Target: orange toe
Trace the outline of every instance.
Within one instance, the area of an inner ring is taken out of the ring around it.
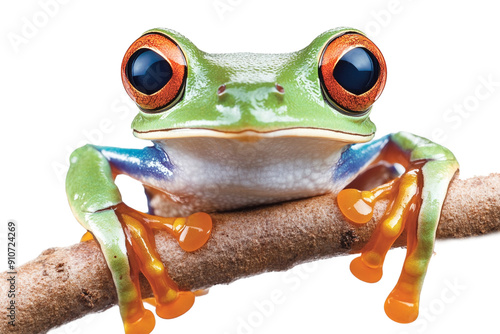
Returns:
[[[375,283],[379,281],[383,275],[383,271],[381,266],[375,267],[370,267],[363,261],[361,257],[358,257],[351,261],[350,268],[351,271],[354,276],[363,281],[369,283]]]
[[[161,304],[158,303],[156,307],[156,312],[159,317],[166,319],[172,319],[180,316],[188,311],[193,305],[195,300],[195,296],[192,292],[188,291],[179,291],[177,297],[173,300],[167,303]]]
[[[93,240],[94,239],[93,235],[89,232],[87,231],[82,237],[80,241],[83,242],[90,240]]]
[[[387,299],[384,306],[385,311],[388,317],[394,321],[400,323],[410,323],[416,320],[418,316],[419,310],[419,301],[414,299],[415,300],[404,300],[395,296],[394,292],[392,292]]]
[[[152,332],[155,326],[155,320],[154,316],[152,312],[148,310],[144,310],[143,316],[133,322],[125,321],[124,322],[125,334],[148,334]]]
[[[212,227],[212,219],[207,213],[199,212],[191,215],[187,218],[178,238],[179,244],[183,250],[190,252],[197,250],[205,244],[209,238],[211,233]]]
[[[363,192],[356,189],[344,189],[337,195],[337,199],[338,205],[343,215],[350,221],[359,224],[364,224],[370,221],[373,215],[373,207],[366,195],[367,192]]]

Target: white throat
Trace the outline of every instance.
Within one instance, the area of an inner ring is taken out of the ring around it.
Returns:
[[[299,198],[312,196],[334,191],[333,169],[340,156],[345,143],[323,138],[301,137],[284,137],[264,138],[253,141],[244,141],[225,138],[203,137],[193,137],[189,138],[175,138],[156,141],[167,153],[174,167],[174,179],[162,187],[172,194],[186,200],[173,206],[180,205],[189,210],[222,211],[267,203],[278,202]]]

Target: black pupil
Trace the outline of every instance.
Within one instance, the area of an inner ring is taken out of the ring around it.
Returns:
[[[172,77],[172,68],[168,62],[165,59],[155,52],[149,49],[140,49],[131,56],[128,62],[126,70],[126,74],[131,84],[139,91],[148,95],[155,93],[165,86]]]
[[[378,78],[380,69],[377,61],[374,55],[369,51],[363,48],[355,48],[346,53],[337,63],[333,71],[333,75],[336,80],[343,88],[352,93],[358,95],[365,93],[373,87]]]

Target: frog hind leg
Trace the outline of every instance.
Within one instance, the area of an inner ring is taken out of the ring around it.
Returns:
[[[451,162],[447,164],[442,161],[430,161],[423,166],[421,171],[424,182],[422,189],[420,211],[416,219],[417,223],[412,225],[407,232],[407,253],[401,275],[395,287],[389,295],[385,303],[386,314],[395,321],[403,323],[413,322],[417,317],[420,294],[428,265],[434,249],[435,236],[440,217],[441,209],[447,193],[449,184],[459,166]]]
[[[207,240],[211,231],[212,223],[209,215],[201,213],[194,214],[188,217],[166,218],[148,215],[130,208],[123,203],[119,192],[114,182],[114,177],[124,169],[118,168],[127,164],[127,159],[135,161],[139,159],[129,159],[133,155],[139,156],[144,155],[140,150],[125,150],[113,149],[114,158],[107,158],[103,151],[108,153],[112,150],[88,145],[75,151],[71,157],[71,163],[67,178],[66,188],[71,208],[77,219],[91,234],[98,242],[111,272],[117,292],[118,300],[126,334],[147,334],[153,330],[155,323],[153,314],[144,308],[139,285],[139,274],[142,272],[151,285],[155,297],[156,311],[159,316],[165,318],[173,318],[185,313],[194,303],[194,294],[189,291],[180,291],[176,284],[170,278],[155,249],[153,229],[165,229],[178,240],[181,247],[187,251],[193,251],[201,247]],[[152,148],[147,148],[148,155],[157,154]],[[118,164],[113,164],[113,160],[121,159]],[[85,239],[89,239],[90,235],[86,234]],[[131,168],[129,163],[126,167]]]
[[[141,300],[141,294],[139,282],[139,273],[135,266],[130,266],[126,243],[126,238],[120,222],[113,209],[109,209],[97,212],[88,216],[85,223],[93,232],[86,235],[86,240],[95,239],[101,246],[101,251],[106,261],[109,268],[112,268],[111,272],[117,293],[118,299],[118,303],[126,334],[147,334],[151,332],[155,326],[155,318],[151,311],[145,309]],[[106,223],[107,229],[106,233],[102,233],[100,229],[92,227],[102,226]]]
[[[113,208],[114,213],[122,228],[125,238],[127,252],[121,257],[124,264],[117,266],[116,253],[113,253],[113,273],[120,277],[120,281],[129,274],[124,269],[129,266],[133,286],[129,284],[121,289],[117,288],[120,298],[120,306],[126,334],[138,334],[149,333],[154,327],[154,318],[149,310],[145,310],[141,301],[140,288],[138,277],[140,272],[144,275],[150,284],[155,298],[148,298],[143,300],[155,306],[157,315],[165,319],[172,319],[182,315],[190,309],[194,303],[196,292],[186,291],[181,291],[176,284],[169,276],[165,267],[156,251],[153,230],[163,230],[168,232],[178,240],[179,244],[185,251],[192,252],[203,246],[207,241],[210,235],[212,224],[210,216],[205,213],[195,213],[186,218],[182,217],[160,217],[143,213],[120,203]],[[102,238],[96,238],[100,245],[106,245],[104,253],[110,252],[110,242]],[[113,217],[107,217],[108,224]],[[123,268],[123,273],[116,268]],[[125,260],[128,253],[128,263]],[[114,237],[119,233],[113,233]]]
[[[382,277],[382,266],[387,252],[406,227],[407,234],[407,254],[399,281],[385,302],[385,312],[395,322],[406,323],[414,321],[418,315],[419,300],[424,278],[433,250],[436,230],[442,206],[451,180],[458,169],[458,164],[452,153],[445,148],[425,139],[406,133],[392,134],[377,160],[382,160],[402,164],[406,170],[401,176],[370,191],[360,191],[353,189],[345,189],[339,193],[337,199],[340,209],[347,219],[356,224],[364,224],[372,218],[374,204],[381,199],[390,199],[390,204],[367,244],[361,251],[361,255],[351,262],[351,271],[356,277],[367,282],[376,282]]]
[[[177,285],[170,278],[165,267],[161,261],[155,249],[154,240],[154,236],[151,230],[142,214],[128,207],[124,204],[119,204],[115,210],[118,215],[127,239],[127,248],[131,267],[142,272],[150,284],[156,301],[156,312],[161,318],[170,319],[180,316],[189,310],[194,302],[194,295],[189,291],[180,291]]]
[[[152,202],[161,201],[164,207],[166,201],[170,201],[169,196],[163,192],[152,187],[144,185],[144,189],[148,204],[148,215],[161,215],[161,211],[160,213]],[[202,296],[209,294],[209,289],[208,288],[204,289],[192,291],[196,298]],[[197,242],[204,245],[204,240],[210,236],[211,225],[209,230],[208,225],[205,229],[206,233],[205,237],[200,235]],[[156,307],[156,302],[155,298],[145,298],[144,301],[151,305]]]
[[[187,217],[159,217],[151,204],[151,200],[159,194],[163,194],[162,198],[168,201],[168,196],[160,190],[148,185],[148,180],[153,179],[167,180],[173,176],[173,169],[168,156],[164,151],[156,146],[151,146],[141,150],[106,147],[96,147],[107,160],[117,174],[123,173],[143,183],[148,201],[148,214],[137,211],[121,203],[115,207],[123,227],[128,236],[130,253],[136,255],[130,256],[134,266],[139,267],[152,286],[155,297],[145,299],[145,301],[155,306],[158,316],[165,318],[174,318],[186,312],[194,302],[194,294],[186,291],[180,291],[175,283],[170,278],[160,260],[154,246],[154,230],[164,230],[170,234],[176,239],[183,250],[190,252],[196,251],[206,243],[210,236],[212,228],[212,220],[208,214],[200,212],[192,214]]]

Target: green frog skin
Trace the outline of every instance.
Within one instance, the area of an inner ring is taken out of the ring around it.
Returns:
[[[238,209],[331,193],[337,194],[337,204],[346,218],[356,227],[371,220],[373,206],[380,198],[392,201],[385,217],[378,225],[370,241],[351,265],[352,274],[365,281],[374,283],[380,279],[385,254],[405,228],[408,238],[407,255],[399,281],[385,302],[386,313],[393,320],[407,324],[417,318],[420,292],[434,245],[435,232],[448,186],[458,169],[458,162],[449,150],[426,139],[407,133],[395,133],[374,140],[375,126],[369,118],[373,103],[380,96],[386,81],[386,64],[378,48],[360,30],[341,28],[322,33],[301,51],[284,54],[209,54],[200,50],[181,34],[167,29],[154,29],[146,32],[130,46],[123,59],[121,75],[126,91],[140,109],[132,125],[134,136],[153,142],[142,150],[87,145],[73,152],[66,182],[67,195],[74,215],[100,245],[114,280],[126,334],[151,333],[155,323],[154,315],[143,307],[138,280],[139,274],[143,273],[153,288],[157,315],[167,319],[179,316],[191,308],[195,297],[191,291],[180,291],[159,259],[151,236],[154,229],[164,229],[173,235],[185,251],[196,251],[208,241],[212,227],[209,213]],[[161,193],[165,200],[166,217],[137,211],[125,205],[114,181],[117,174],[125,174],[143,183],[148,195]],[[343,189],[351,184],[360,189]]]

